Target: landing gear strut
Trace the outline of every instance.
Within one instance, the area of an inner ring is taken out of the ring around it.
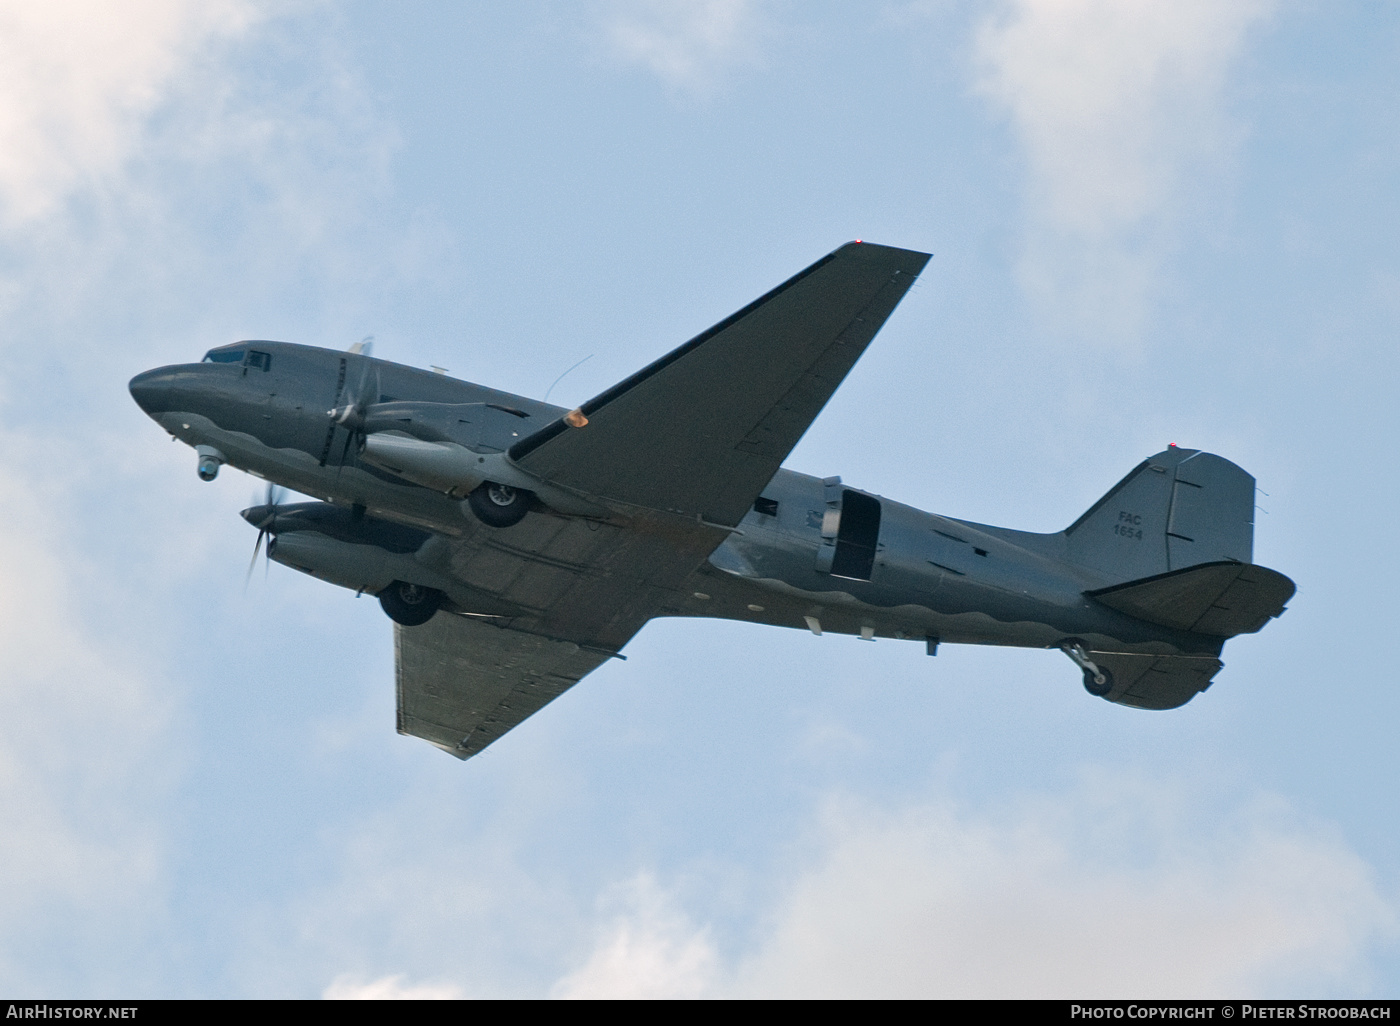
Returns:
[[[437,611],[442,598],[442,593],[434,589],[401,581],[395,581],[377,595],[386,614],[397,623],[404,626],[416,626],[426,623]]]
[[[1112,689],[1114,684],[1112,675],[1108,669],[1099,666],[1089,658],[1082,641],[1075,639],[1068,639],[1059,645],[1063,652],[1083,670],[1084,687],[1092,695],[1099,697],[1106,697]]]
[[[528,511],[532,496],[529,491],[488,481],[481,484],[468,495],[468,502],[475,515],[487,525],[500,528],[508,527],[520,522]]]

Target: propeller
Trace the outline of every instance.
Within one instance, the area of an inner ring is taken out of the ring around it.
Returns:
[[[254,550],[245,579],[245,590],[250,580],[260,552],[262,551],[265,537],[269,538],[267,545],[267,557],[270,561],[271,537],[274,533],[277,511],[285,494],[285,490],[271,482],[268,482],[262,504],[252,506],[242,511],[240,515],[259,530]]]
[[[340,462],[344,465],[352,440],[358,447],[363,441],[366,410],[376,402],[380,393],[380,375],[378,366],[373,360],[363,359],[359,382],[352,395],[347,393],[348,402],[327,412],[332,423],[347,429]],[[364,351],[367,356],[367,345]]]

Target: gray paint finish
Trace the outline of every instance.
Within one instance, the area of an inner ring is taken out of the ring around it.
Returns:
[[[392,581],[428,589],[439,610],[424,625],[395,625],[399,727],[465,759],[522,721],[622,648],[653,617],[728,618],[816,632],[913,641],[1062,648],[1079,664],[1089,690],[1119,704],[1158,709],[1179,706],[1210,685],[1226,638],[1260,629],[1293,595],[1291,580],[1251,563],[1255,482],[1221,456],[1173,447],[1147,458],[1064,532],[1039,534],[973,523],[918,510],[833,478],[819,479],[778,468],[924,266],[926,254],[850,243],[574,412],[364,355],[275,342],[243,343],[213,351],[211,361],[150,370],[131,381],[132,396],[159,425],[203,454],[325,501],[247,509],[244,517],[271,536],[270,558],[342,587],[388,593]],[[518,521],[489,527],[475,511],[491,481]]]

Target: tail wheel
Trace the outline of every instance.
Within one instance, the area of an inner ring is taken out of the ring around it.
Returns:
[[[395,581],[377,595],[386,614],[397,623],[404,626],[417,626],[425,623],[437,612],[443,595],[434,589],[401,581]]]
[[[490,526],[501,528],[508,527],[520,522],[528,511],[533,496],[529,491],[488,481],[481,484],[469,494],[468,501],[473,512],[480,520]]]
[[[1113,677],[1108,669],[1100,666],[1098,676],[1088,669],[1084,670],[1084,688],[1092,695],[1099,697],[1106,697],[1114,685]],[[1102,683],[1097,679],[1102,676]]]

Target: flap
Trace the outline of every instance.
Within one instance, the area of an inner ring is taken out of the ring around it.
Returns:
[[[1257,632],[1271,618],[1279,616],[1296,589],[1291,579],[1266,567],[1234,562],[1219,562],[1202,564],[1087,593],[1090,597],[1111,608],[1149,622],[1181,630],[1221,637]]]
[[[511,448],[509,456],[530,474],[587,494],[735,526],[841,382],[930,258],[924,253],[851,242],[694,339]]]

